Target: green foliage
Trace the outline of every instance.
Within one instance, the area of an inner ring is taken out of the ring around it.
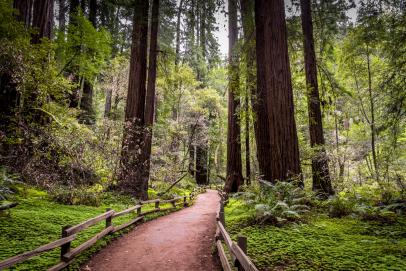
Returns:
[[[248,255],[252,258],[255,265],[260,269],[308,270],[403,270],[406,264],[404,256],[406,245],[406,237],[403,230],[406,225],[404,220],[396,224],[383,226],[372,222],[362,222],[358,220],[349,218],[333,219],[321,217],[313,217],[309,224],[293,224],[283,228],[271,226],[252,226],[241,228],[233,234],[234,239],[239,234],[248,236]],[[226,219],[233,214],[226,213]]]
[[[12,195],[14,194],[16,189],[16,185],[21,184],[21,182],[17,179],[19,179],[19,175],[7,172],[6,168],[2,167],[0,167],[0,202],[7,199]]]
[[[38,190],[34,188],[26,187],[17,196],[20,204],[12,210],[9,216],[0,216],[0,261],[24,252],[31,250],[60,238],[61,230],[63,226],[77,224],[105,212],[106,208],[111,208],[116,211],[120,211],[135,205],[134,200],[128,197],[116,195],[112,193],[102,193],[99,207],[80,205],[69,205],[61,204],[50,201],[46,192]],[[28,271],[35,270],[45,270],[59,262],[60,256],[60,250],[55,249],[38,257],[34,257],[9,269],[10,270]],[[83,253],[70,265],[69,270],[79,270],[82,264],[88,260],[90,256],[105,246],[113,240],[129,230],[129,229],[105,237]],[[92,237],[106,227],[103,221],[79,233],[77,238],[71,245],[75,247]],[[113,225],[119,225],[129,221],[134,218],[134,214],[120,217],[113,219]],[[146,221],[159,217],[169,212],[150,214],[146,216]],[[143,211],[153,209],[155,204],[150,204],[142,207]],[[171,206],[170,204],[162,204],[162,209]]]
[[[69,205],[81,205],[96,206],[100,206],[101,200],[101,193],[96,191],[91,191],[86,187],[80,187],[82,186],[72,188],[70,187],[57,186],[49,192],[50,198],[54,201],[58,203]]]
[[[89,82],[93,82],[95,76],[99,74],[102,69],[106,64],[107,59],[110,57],[111,51],[111,37],[108,31],[103,28],[96,30],[91,23],[83,14],[80,10],[73,17],[73,23],[69,24],[66,39],[64,33],[59,33],[57,41],[58,51],[64,54],[62,66],[65,69],[72,71],[77,75],[86,78]]]
[[[276,225],[282,225],[288,222],[299,221],[303,219],[303,214],[309,212],[310,208],[309,206],[310,198],[302,189],[292,182],[278,182],[271,187],[262,190],[255,189],[255,188],[248,192],[241,192],[234,195],[234,197],[242,199],[249,206],[255,210],[257,220],[260,224],[269,223]]]
[[[335,218],[340,218],[348,215],[354,212],[355,205],[354,201],[345,197],[339,196],[337,196],[330,199],[326,202],[326,205],[328,209],[329,216]]]

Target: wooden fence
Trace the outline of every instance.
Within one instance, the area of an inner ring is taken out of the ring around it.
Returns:
[[[145,215],[153,213],[175,209],[177,205],[182,204],[183,207],[187,207],[188,203],[187,196],[183,196],[167,200],[156,199],[156,200],[143,201],[136,205],[120,212],[116,212],[110,208],[106,210],[106,212],[99,215],[74,226],[68,225],[62,228],[61,238],[57,240],[37,248],[31,251],[23,253],[7,259],[0,262],[0,270],[10,267],[18,263],[28,260],[28,259],[46,252],[60,247],[60,262],[47,271],[53,271],[60,270],[68,266],[74,259],[78,255],[85,250],[92,246],[106,235],[114,233],[130,226],[140,221],[144,220]],[[76,239],[77,235],[79,232],[97,224],[102,221],[105,221],[105,228],[94,236],[80,245],[74,248],[71,248],[71,242]],[[126,223],[116,226],[112,224],[112,220],[117,217],[137,212],[137,217]],[[155,203],[155,208],[151,210],[142,211],[142,205]],[[160,206],[161,203],[171,203],[173,206],[167,208],[161,209]],[[193,200],[195,193],[191,193],[189,196],[189,202]]]
[[[252,262],[250,258],[246,255],[247,251],[247,238],[244,236],[237,236],[237,243],[234,242],[225,228],[225,222],[224,205],[226,201],[226,196],[223,192],[219,191],[220,197],[221,197],[220,204],[220,208],[217,215],[216,220],[217,225],[216,238],[216,244],[218,252],[219,257],[224,271],[229,271],[233,270],[231,266],[227,257],[226,251],[224,250],[223,241],[231,256],[232,265],[238,268],[239,271],[259,271]]]

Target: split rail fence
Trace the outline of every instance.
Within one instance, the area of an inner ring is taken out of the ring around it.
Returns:
[[[187,207],[189,204],[186,195],[168,200],[164,200],[158,199],[154,200],[142,201],[136,205],[120,212],[116,212],[109,208],[103,213],[74,226],[68,225],[62,228],[61,238],[28,252],[23,253],[7,259],[0,262],[0,270],[10,267],[18,263],[28,260],[28,259],[46,252],[60,247],[60,262],[47,271],[55,271],[60,270],[68,266],[80,253],[94,245],[99,240],[107,235],[115,233],[136,223],[144,220],[145,215],[153,213],[171,210],[175,209],[177,205],[182,204],[179,201],[183,200],[183,207]],[[74,248],[71,248],[71,242],[76,239],[78,233],[88,228],[97,224],[105,219],[105,228],[94,236],[80,245]],[[116,226],[111,223],[114,218],[136,212],[137,217],[126,223]],[[142,211],[142,205],[155,203],[155,208],[151,210]],[[161,203],[171,203],[172,207],[165,208],[161,209],[160,206]],[[194,192],[189,195],[189,203],[194,199]]]
[[[230,266],[237,267],[238,271],[258,271],[258,270],[247,255],[247,238],[244,236],[237,236],[237,243],[233,241],[228,233],[225,228],[225,220],[224,205],[226,201],[226,194],[219,190],[220,198],[221,196],[220,207],[216,219],[217,226],[216,237],[216,244],[218,253],[221,263],[222,267],[224,271],[231,271],[234,269]],[[228,250],[231,257],[232,266],[231,266],[225,250],[224,247]],[[225,244],[223,247],[223,240]]]

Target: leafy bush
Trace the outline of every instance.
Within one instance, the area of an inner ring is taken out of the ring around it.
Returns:
[[[309,204],[311,201],[309,196],[302,189],[292,182],[277,182],[276,184],[268,189],[264,190],[253,189],[252,191],[242,192],[235,194],[234,197],[241,199],[248,205],[255,209],[256,217],[257,221],[262,224],[265,223],[270,223],[276,225],[281,225],[287,222],[298,221],[303,219],[303,214],[309,212],[310,209]]]
[[[81,205],[96,206],[100,206],[101,202],[101,193],[96,191],[92,191],[84,187],[80,187],[76,188],[59,186],[52,189],[49,193],[52,200],[58,203],[69,205]]]
[[[343,196],[337,195],[337,196],[330,198],[326,203],[327,208],[328,206],[328,213],[330,217],[335,218],[340,218],[349,215],[354,212],[355,204],[355,202]]]
[[[388,224],[393,223],[397,220],[397,216],[395,212],[392,211],[385,207],[375,206],[376,207],[366,206],[358,206],[357,208],[357,212],[360,216],[362,220],[369,221],[376,221]]]

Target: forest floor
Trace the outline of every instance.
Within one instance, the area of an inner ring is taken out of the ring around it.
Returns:
[[[212,253],[213,249],[214,237],[216,228],[215,223],[216,212],[219,207],[219,197],[217,191],[209,190],[207,192],[198,196],[193,206],[143,224],[133,230],[121,238],[120,237],[91,258],[91,260],[83,266],[82,270],[109,271],[141,270],[146,271],[166,270],[187,271],[192,270],[196,271],[203,270],[207,271],[212,270],[220,270],[217,256]]]

